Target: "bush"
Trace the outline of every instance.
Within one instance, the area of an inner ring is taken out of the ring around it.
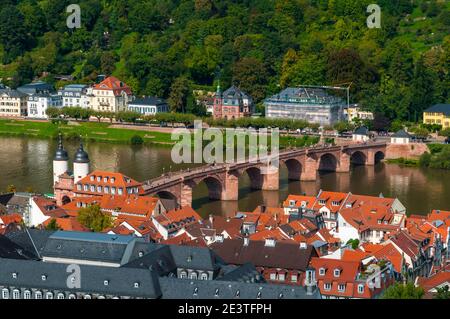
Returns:
[[[142,137],[138,135],[133,135],[135,136],[132,136],[130,141],[132,145],[140,145],[144,143],[144,141]]]

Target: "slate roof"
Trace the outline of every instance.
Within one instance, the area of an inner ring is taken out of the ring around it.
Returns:
[[[368,128],[364,126],[360,126],[362,127],[359,127],[355,130],[353,134],[358,135],[363,135],[367,136],[369,132]]]
[[[163,299],[253,299],[319,299],[320,297],[318,290],[312,295],[307,295],[305,288],[296,286],[279,285],[258,283],[245,283],[229,281],[223,281],[181,280],[174,278],[165,277],[160,279],[160,285]]]
[[[257,267],[267,267],[289,269],[293,269],[305,271],[311,258],[317,256],[317,254],[313,246],[308,245],[306,249],[302,249],[299,244],[288,242],[276,242],[275,247],[271,247],[265,246],[265,241],[250,241],[248,246],[244,246],[244,239],[230,239],[222,241],[224,243],[216,242],[209,247],[228,264],[242,265],[249,262],[253,264]]]
[[[71,289],[67,287],[68,272],[66,264],[50,263],[36,261],[7,259],[0,258],[0,285],[11,286],[22,288],[29,288],[59,290],[73,292],[95,293],[112,295],[153,298],[158,298],[161,294],[157,278],[153,272],[147,269],[138,269],[92,266],[80,265],[81,275],[81,288],[77,289]],[[13,278],[12,273],[16,273],[18,278]],[[47,276],[45,280],[41,279],[43,275]],[[135,283],[139,283],[139,287],[135,288]],[[107,279],[108,285],[104,284]]]
[[[442,113],[448,116],[450,116],[450,104],[436,104],[425,110],[424,112],[429,113]]]
[[[27,251],[20,246],[15,243],[8,238],[2,235],[0,235],[0,258],[19,259],[33,259],[35,258],[34,254],[31,253]]]
[[[390,137],[397,138],[412,138],[412,136],[402,129],[402,130],[397,131],[394,135],[393,135]]]
[[[242,91],[237,87],[233,85],[228,89],[223,92],[223,98],[234,99],[248,99],[249,97],[246,93]]]
[[[265,282],[264,278],[257,270],[254,265],[250,263],[247,263],[241,266],[235,266],[232,268],[228,268],[228,271],[220,277],[217,278],[217,280],[226,281],[231,281],[248,282],[246,283],[253,282]]]
[[[190,269],[198,269],[202,270],[215,271],[218,267],[217,263],[219,260],[214,252],[207,248],[200,247],[169,245],[170,249],[176,265],[181,268]]]
[[[12,241],[23,248],[32,253],[39,259],[44,248],[49,236],[55,232],[51,231],[32,229],[24,229],[19,231],[6,233],[6,236]]]
[[[136,99],[131,102],[129,102],[129,105],[151,106],[153,106],[163,105],[167,104],[165,100],[155,97],[146,97],[142,98]]]
[[[16,90],[6,89],[0,89],[0,95],[4,95],[5,94],[10,98],[22,98],[27,96],[27,94],[21,92]]]

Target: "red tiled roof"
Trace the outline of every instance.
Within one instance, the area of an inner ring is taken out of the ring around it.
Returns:
[[[123,174],[119,173],[97,170],[96,170],[85,177],[76,183],[73,190],[77,194],[100,195],[104,195],[104,188],[109,186],[109,194],[111,194],[111,187],[116,187],[116,197],[118,194],[118,189],[122,187],[123,193],[122,195],[127,195],[127,189],[138,187],[138,195],[143,193],[142,183],[139,182]],[[89,189],[85,192],[83,185],[89,185]],[[102,187],[102,192],[98,192],[97,189],[98,185]],[[96,187],[93,193],[90,188],[91,185]],[[82,185],[80,190],[78,185]],[[100,181],[97,180],[100,176]],[[105,183],[105,178],[108,180]]]
[[[116,78],[112,76],[110,76],[98,84],[94,85],[92,89],[99,90],[111,90],[113,91],[115,96],[119,96],[124,92],[128,95],[132,94],[131,88],[128,86],[123,82]]]
[[[81,224],[80,224],[76,218],[72,217],[68,217],[66,218],[51,218],[46,220],[43,224],[44,228],[45,227],[53,220],[55,220],[60,229],[66,231],[80,231],[89,232],[90,230]]]
[[[3,215],[0,216],[0,225],[2,225],[6,226],[12,223],[21,223],[22,221],[22,217],[20,214],[14,213],[13,214]]]
[[[302,207],[302,203],[304,203],[304,207],[309,208],[307,209],[312,209],[316,198],[315,196],[295,195],[290,194],[283,203],[283,207],[291,207],[290,203],[293,201],[295,202],[295,207]]]

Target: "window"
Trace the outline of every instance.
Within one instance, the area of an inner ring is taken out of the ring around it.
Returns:
[[[278,279],[280,281],[285,281],[285,274],[279,274]]]
[[[358,293],[362,294],[364,291],[364,285],[360,284],[359,286],[358,284]]]
[[[199,279],[204,280],[208,280],[208,274],[204,273],[202,273],[201,276],[201,278]]]
[[[91,181],[94,181],[95,180],[95,176],[92,175],[90,178]]]
[[[108,286],[109,284],[109,280],[104,280],[104,286]]]
[[[104,193],[108,194],[109,192],[109,188],[110,187],[106,186],[104,188]]]
[[[26,299],[31,299],[31,291],[27,290],[24,292],[23,298]]]
[[[46,295],[46,299],[53,299],[53,293],[51,292],[47,292]]]
[[[276,274],[275,273],[271,273],[270,276],[270,280],[276,280]]]
[[[81,184],[77,184],[77,190],[80,191],[82,190],[82,185]]]
[[[196,272],[192,272],[190,275],[190,279],[192,279],[196,280],[197,278],[197,273]]]
[[[326,200],[319,200],[319,204],[321,205],[325,205],[326,204]]]
[[[185,271],[181,271],[183,272],[180,272],[180,279],[188,278],[187,277],[187,273]]]
[[[76,299],[76,295],[74,294],[70,294],[68,299]]]
[[[118,193],[119,195],[123,195],[123,188],[118,188]]]
[[[116,194],[116,187],[111,187],[111,194]]]
[[[102,186],[97,186],[97,192],[101,193],[102,191]]]
[[[20,291],[18,289],[14,289],[13,292],[13,299],[20,299]]]
[[[325,268],[320,268],[319,271],[319,275],[324,276],[325,274]]]
[[[139,282],[135,282],[134,284],[134,288],[139,288],[140,287],[140,283]]]
[[[65,299],[65,295],[62,293],[58,293],[57,298],[58,299],[60,300]]]
[[[105,299],[105,297],[106,296],[100,295],[96,298],[99,299]]]
[[[47,277],[47,275],[42,275],[41,277],[42,281],[46,281]]]
[[[345,284],[339,284],[338,286],[338,290],[342,292],[346,291],[345,290]]]
[[[339,269],[335,269],[334,271],[334,275],[335,277],[339,277],[340,275],[340,270]]]
[[[324,286],[324,290],[331,290],[331,284],[329,283],[325,283]]]
[[[292,275],[291,278],[292,283],[293,282],[297,282],[298,278],[298,276],[296,275]]]
[[[84,296],[84,299],[92,299],[90,295],[88,294]]]
[[[15,271],[13,274],[12,272],[12,277],[13,279],[17,279],[17,274]]]
[[[84,191],[88,191],[89,187],[88,183],[87,185],[86,183],[84,186]]]
[[[5,288],[2,290],[2,299],[9,299],[9,290]]]
[[[98,176],[97,178],[97,182],[101,182],[101,178],[102,180],[101,176]]]
[[[107,181],[108,183],[108,177],[104,177],[103,181],[106,183]]]
[[[36,291],[35,294],[35,299],[42,299],[43,295],[42,297],[42,292],[40,291]]]
[[[95,185],[91,185],[90,190],[91,192],[95,192]]]

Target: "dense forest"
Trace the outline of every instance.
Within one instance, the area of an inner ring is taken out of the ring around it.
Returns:
[[[139,95],[155,95],[168,98],[182,109],[186,103],[188,111],[199,112],[191,95],[192,89],[213,89],[219,80],[223,88],[235,83],[252,95],[259,104],[266,97],[286,87],[303,84],[324,85],[336,85],[351,82],[351,99],[368,109],[383,114],[389,119],[418,120],[422,110],[435,103],[450,102],[450,1],[439,0],[173,0],[0,0],[0,77],[3,83],[15,87],[38,77],[53,83],[55,75],[72,75],[75,82],[91,82],[100,74],[112,74],[123,80]],[[81,8],[81,28],[71,30],[66,27],[66,6],[77,2]],[[376,2],[382,11],[380,29],[369,29],[366,24],[368,4]]]

